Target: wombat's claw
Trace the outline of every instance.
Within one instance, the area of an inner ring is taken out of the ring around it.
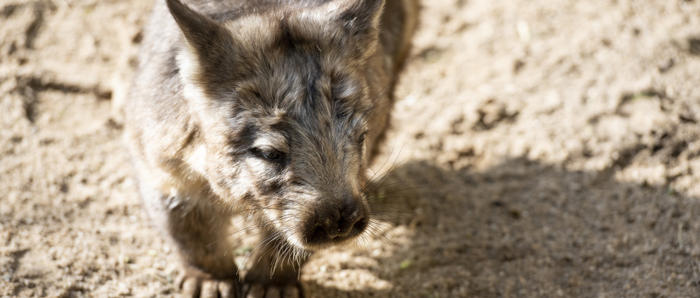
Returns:
[[[178,278],[176,283],[182,291],[181,297],[186,298],[194,297],[207,298],[240,298],[241,294],[238,281],[233,279],[229,280],[220,280],[205,278],[198,276],[193,276],[185,274],[181,274]]]
[[[300,286],[296,284],[282,285],[272,285],[252,284],[248,284],[244,286],[244,297],[247,298],[303,298],[303,292]]]

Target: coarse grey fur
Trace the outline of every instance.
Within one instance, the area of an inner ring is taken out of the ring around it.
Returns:
[[[333,244],[350,241],[364,230],[369,222],[369,209],[364,193],[367,181],[365,168],[387,123],[392,104],[392,91],[416,24],[417,4],[412,0],[232,0],[226,1],[200,0],[178,1],[158,1],[145,32],[138,73],[126,102],[126,140],[134,160],[144,204],[152,220],[177,249],[184,267],[180,284],[186,296],[223,297],[279,295],[296,296],[303,294],[298,286],[299,271],[308,252]],[[230,242],[231,219],[234,214],[246,214],[261,234],[261,243],[250,269],[241,278],[233,258],[234,245]]]

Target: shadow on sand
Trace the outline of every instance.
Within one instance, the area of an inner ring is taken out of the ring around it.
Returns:
[[[447,170],[426,161],[415,161],[395,167],[377,189],[384,194],[372,203],[380,218],[393,224],[411,227],[415,234],[408,245],[398,246],[390,257],[378,260],[380,267],[369,269],[378,277],[393,284],[390,291],[365,291],[347,292],[314,284],[304,285],[320,297],[655,297],[700,297],[700,244],[697,239],[700,234],[700,202],[695,198],[685,197],[664,186],[641,185],[616,181],[613,176],[615,169],[593,172],[567,171],[559,167],[523,159],[511,159],[485,171],[475,172],[468,169]]]

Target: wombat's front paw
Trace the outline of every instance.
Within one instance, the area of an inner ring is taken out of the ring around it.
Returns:
[[[240,284],[236,276],[229,279],[219,279],[213,278],[205,274],[191,270],[186,270],[178,278],[177,285],[182,292],[182,297],[185,298],[195,297],[206,298],[215,298],[219,297],[224,298],[240,298],[242,295]]]
[[[302,289],[299,284],[275,285],[265,285],[257,283],[249,283],[244,286],[244,297],[247,298],[302,298],[304,297]]]

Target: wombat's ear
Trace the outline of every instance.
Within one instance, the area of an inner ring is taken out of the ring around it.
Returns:
[[[385,0],[342,0],[336,16],[337,20],[341,22],[345,29],[354,36],[361,37],[374,37],[370,36],[377,33],[381,15],[384,5]]]
[[[365,53],[373,51],[378,40],[378,29],[385,1],[383,0],[335,0],[328,2],[320,7],[315,14],[340,26],[343,31],[346,38],[347,46]]]
[[[198,13],[182,3],[178,0],[166,0],[168,9],[183,33],[189,45],[202,54],[207,54],[207,49],[214,45],[215,46],[230,41],[230,36],[225,28],[214,21],[203,15]]]
[[[199,71],[207,72],[207,67],[221,66],[228,62],[232,57],[234,50],[234,44],[231,36],[228,30],[219,24],[207,17],[193,10],[178,0],[166,0],[167,6],[171,14],[184,35],[192,55],[188,58],[196,59],[200,67]]]
[[[208,17],[197,12],[177,0],[166,0],[167,5],[170,12],[182,32],[188,47],[178,54],[177,60],[180,71],[180,76],[183,81],[185,96],[189,98],[210,98],[206,95],[223,81],[229,81],[232,75],[230,66],[235,65],[235,44],[229,30]]]

